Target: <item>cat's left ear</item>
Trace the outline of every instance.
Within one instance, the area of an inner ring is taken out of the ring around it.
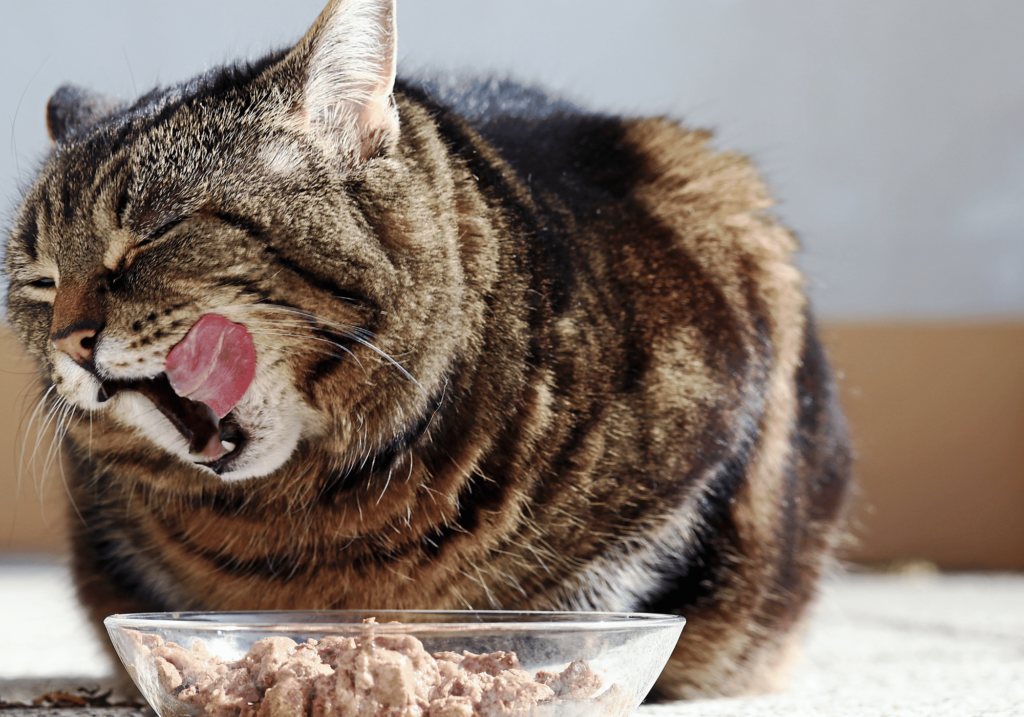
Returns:
[[[302,74],[303,85],[296,116],[302,126],[318,134],[363,161],[374,155],[384,144],[398,136],[399,120],[393,97],[397,60],[397,36],[395,0],[331,0],[312,27],[291,53]]]

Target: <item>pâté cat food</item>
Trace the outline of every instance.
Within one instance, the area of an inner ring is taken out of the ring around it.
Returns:
[[[218,717],[486,717],[542,715],[618,715],[627,696],[616,683],[602,691],[603,681],[584,660],[576,660],[559,672],[542,670],[532,674],[522,668],[515,653],[498,651],[486,654],[443,652],[429,654],[417,638],[407,634],[381,634],[373,629],[374,619],[367,619],[370,628],[362,636],[329,636],[299,644],[285,636],[266,637],[255,642],[244,657],[233,661],[212,655],[202,641],[197,641],[188,649],[155,635],[138,632],[131,633],[154,668],[161,688],[181,704],[183,712]]]

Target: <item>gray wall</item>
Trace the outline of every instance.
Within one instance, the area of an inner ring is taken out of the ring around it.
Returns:
[[[512,71],[521,78],[538,80],[595,108],[632,113],[666,113],[718,131],[718,144],[752,154],[780,198],[779,211],[804,241],[801,263],[809,273],[819,313],[832,319],[1024,317],[1024,3],[1017,0],[653,0],[569,2],[565,0],[399,0],[400,45],[404,68],[451,67]],[[252,56],[297,39],[320,10],[323,0],[207,0],[14,3],[6,0],[0,20],[0,202],[8,212],[47,147],[42,111],[50,91],[67,80],[124,96],[186,77],[213,64],[240,56]]]

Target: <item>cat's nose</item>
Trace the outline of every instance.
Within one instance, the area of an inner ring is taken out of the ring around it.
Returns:
[[[82,328],[68,332],[63,332],[61,336],[55,335],[52,339],[54,347],[68,355],[79,364],[91,363],[93,358],[93,349],[98,331],[92,328]]]
[[[70,357],[86,369],[91,370],[94,357],[94,349],[105,324],[105,308],[96,287],[100,282],[94,278],[87,281],[77,277],[71,277],[58,286],[54,303],[50,329],[53,346]]]

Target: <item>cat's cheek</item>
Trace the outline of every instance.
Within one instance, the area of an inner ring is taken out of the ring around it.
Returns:
[[[52,360],[52,377],[57,393],[73,405],[84,410],[96,410],[103,409],[105,405],[99,402],[100,383],[92,374],[80,366],[66,354],[57,351]]]

